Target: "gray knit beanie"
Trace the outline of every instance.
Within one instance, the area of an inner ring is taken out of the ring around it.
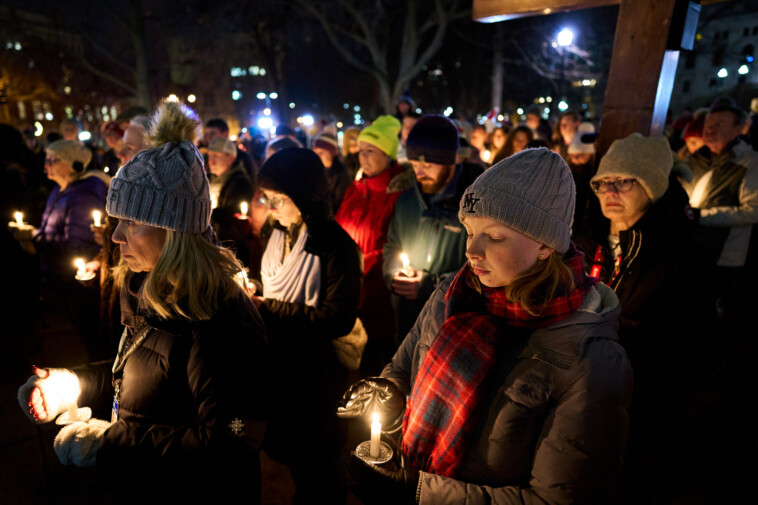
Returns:
[[[668,187],[668,178],[673,165],[673,156],[667,140],[663,137],[644,137],[639,133],[634,133],[627,137],[614,141],[607,152],[600,161],[598,172],[590,181],[594,181],[609,177],[632,178],[638,181],[653,203],[664,195]]]
[[[139,153],[119,170],[111,182],[106,207],[108,214],[116,218],[132,220],[144,224],[181,232],[202,233],[209,227],[211,208],[208,180],[205,173],[203,159],[193,142],[200,123],[194,111],[183,105],[175,103],[165,103],[157,112],[151,132],[151,139],[155,147]]]
[[[500,222],[540,243],[547,245],[562,254],[568,250],[575,203],[575,186],[571,172],[561,156],[545,148],[535,148],[522,151],[503,160],[484,172],[465,191],[460,205],[459,218],[462,222],[467,217],[484,217]]]

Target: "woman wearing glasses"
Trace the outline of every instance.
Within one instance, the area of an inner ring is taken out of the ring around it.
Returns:
[[[296,489],[295,503],[344,503],[346,498],[346,480],[340,459],[343,442],[333,408],[347,384],[347,371],[338,360],[331,340],[349,334],[355,323],[362,276],[359,249],[351,238],[332,218],[328,184],[324,168],[319,158],[313,151],[301,148],[286,148],[274,154],[264,163],[259,173],[259,183],[274,226],[267,238],[261,266],[262,296],[252,296],[263,318],[271,344],[273,379],[273,402],[264,445],[266,452],[276,460],[289,466]]]
[[[591,276],[598,277],[616,291],[621,305],[619,336],[635,372],[634,396],[631,411],[631,437],[625,465],[629,492],[646,493],[655,488],[657,479],[655,466],[653,461],[663,461],[661,449],[673,445],[658,438],[665,435],[666,421],[673,423],[686,397],[684,381],[689,380],[688,367],[693,367],[691,352],[697,348],[698,322],[704,312],[699,306],[698,293],[704,289],[704,263],[697,261],[698,253],[693,241],[693,222],[688,215],[687,198],[675,178],[669,178],[674,159],[667,141],[663,137],[649,138],[634,134],[626,138],[615,141],[600,162],[598,172],[589,182],[603,212],[588,216],[586,229],[576,237],[576,245],[585,252],[586,267]],[[651,496],[640,495],[635,502],[648,502]]]

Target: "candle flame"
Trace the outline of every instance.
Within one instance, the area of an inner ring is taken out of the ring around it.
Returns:
[[[248,204],[245,202],[241,202],[240,205],[240,212],[243,216],[247,215],[248,211]]]
[[[74,262],[74,264],[78,269],[82,271],[85,270],[86,265],[84,259],[82,258],[76,258]]]
[[[101,226],[101,219],[102,215],[100,211],[96,210],[94,210],[92,214],[93,216],[94,221],[94,225],[97,227]]]
[[[23,225],[23,214],[20,212],[18,211],[14,213],[14,217],[16,221],[16,223],[19,227]]]
[[[403,266],[403,268],[407,268],[410,264],[409,258],[407,254],[403,252],[403,253],[400,254],[400,256]]]
[[[372,422],[374,423],[378,423],[379,421],[379,414],[375,412],[374,412],[372,416]]]

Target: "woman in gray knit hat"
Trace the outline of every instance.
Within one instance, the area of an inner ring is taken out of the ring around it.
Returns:
[[[192,142],[200,124],[194,112],[179,104],[167,103],[158,110],[151,133],[152,148],[141,152],[119,170],[111,183],[106,210],[120,221],[111,239],[120,246],[122,260],[114,269],[117,286],[121,289],[121,314],[125,328],[115,361],[81,366],[71,369],[39,369],[19,391],[19,403],[35,423],[50,422],[63,412],[70,416],[72,402],[91,407],[94,418],[78,420],[64,427],[55,438],[55,452],[63,465],[98,466],[120,500],[190,503],[231,500],[243,494],[255,503],[260,500],[260,467],[258,455],[264,428],[267,345],[260,316],[246,293],[234,279],[242,269],[232,252],[214,245],[209,226],[211,206],[203,159]]]
[[[467,264],[437,288],[394,357],[380,376],[354,383],[338,408],[338,416],[352,417],[379,412],[383,426],[402,426],[401,463],[393,470],[368,464],[354,455],[349,464],[363,503],[594,503],[612,503],[628,426],[627,408],[631,391],[631,369],[614,329],[619,313],[618,300],[610,289],[585,275],[581,253],[569,241],[574,205],[574,186],[570,171],[560,156],[542,147],[525,151],[509,157],[482,174],[465,192],[460,204],[459,218],[467,231]]]

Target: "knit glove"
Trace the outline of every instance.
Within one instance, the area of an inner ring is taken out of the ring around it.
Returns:
[[[348,469],[352,479],[351,490],[361,502],[367,505],[383,505],[387,504],[400,505],[409,505],[418,503],[420,492],[420,472],[406,461],[405,466],[394,470],[390,470],[364,461],[352,451],[348,464]]]
[[[30,377],[25,384],[19,388],[17,397],[22,410],[32,422],[39,424],[52,421],[60,414],[66,410],[68,406],[76,401],[80,392],[78,378],[76,374],[67,369],[57,368],[43,369],[34,367],[35,374]]]
[[[78,421],[63,427],[55,438],[54,443],[54,448],[59,461],[64,465],[73,465],[81,467],[87,467],[96,465],[96,454],[100,447],[105,432],[112,423],[102,420],[93,418],[86,422]]]
[[[379,414],[385,432],[390,432],[401,425],[405,406],[405,396],[392,381],[379,377],[370,377],[354,383],[343,396],[337,407],[337,415],[342,418],[368,417],[375,412]]]

